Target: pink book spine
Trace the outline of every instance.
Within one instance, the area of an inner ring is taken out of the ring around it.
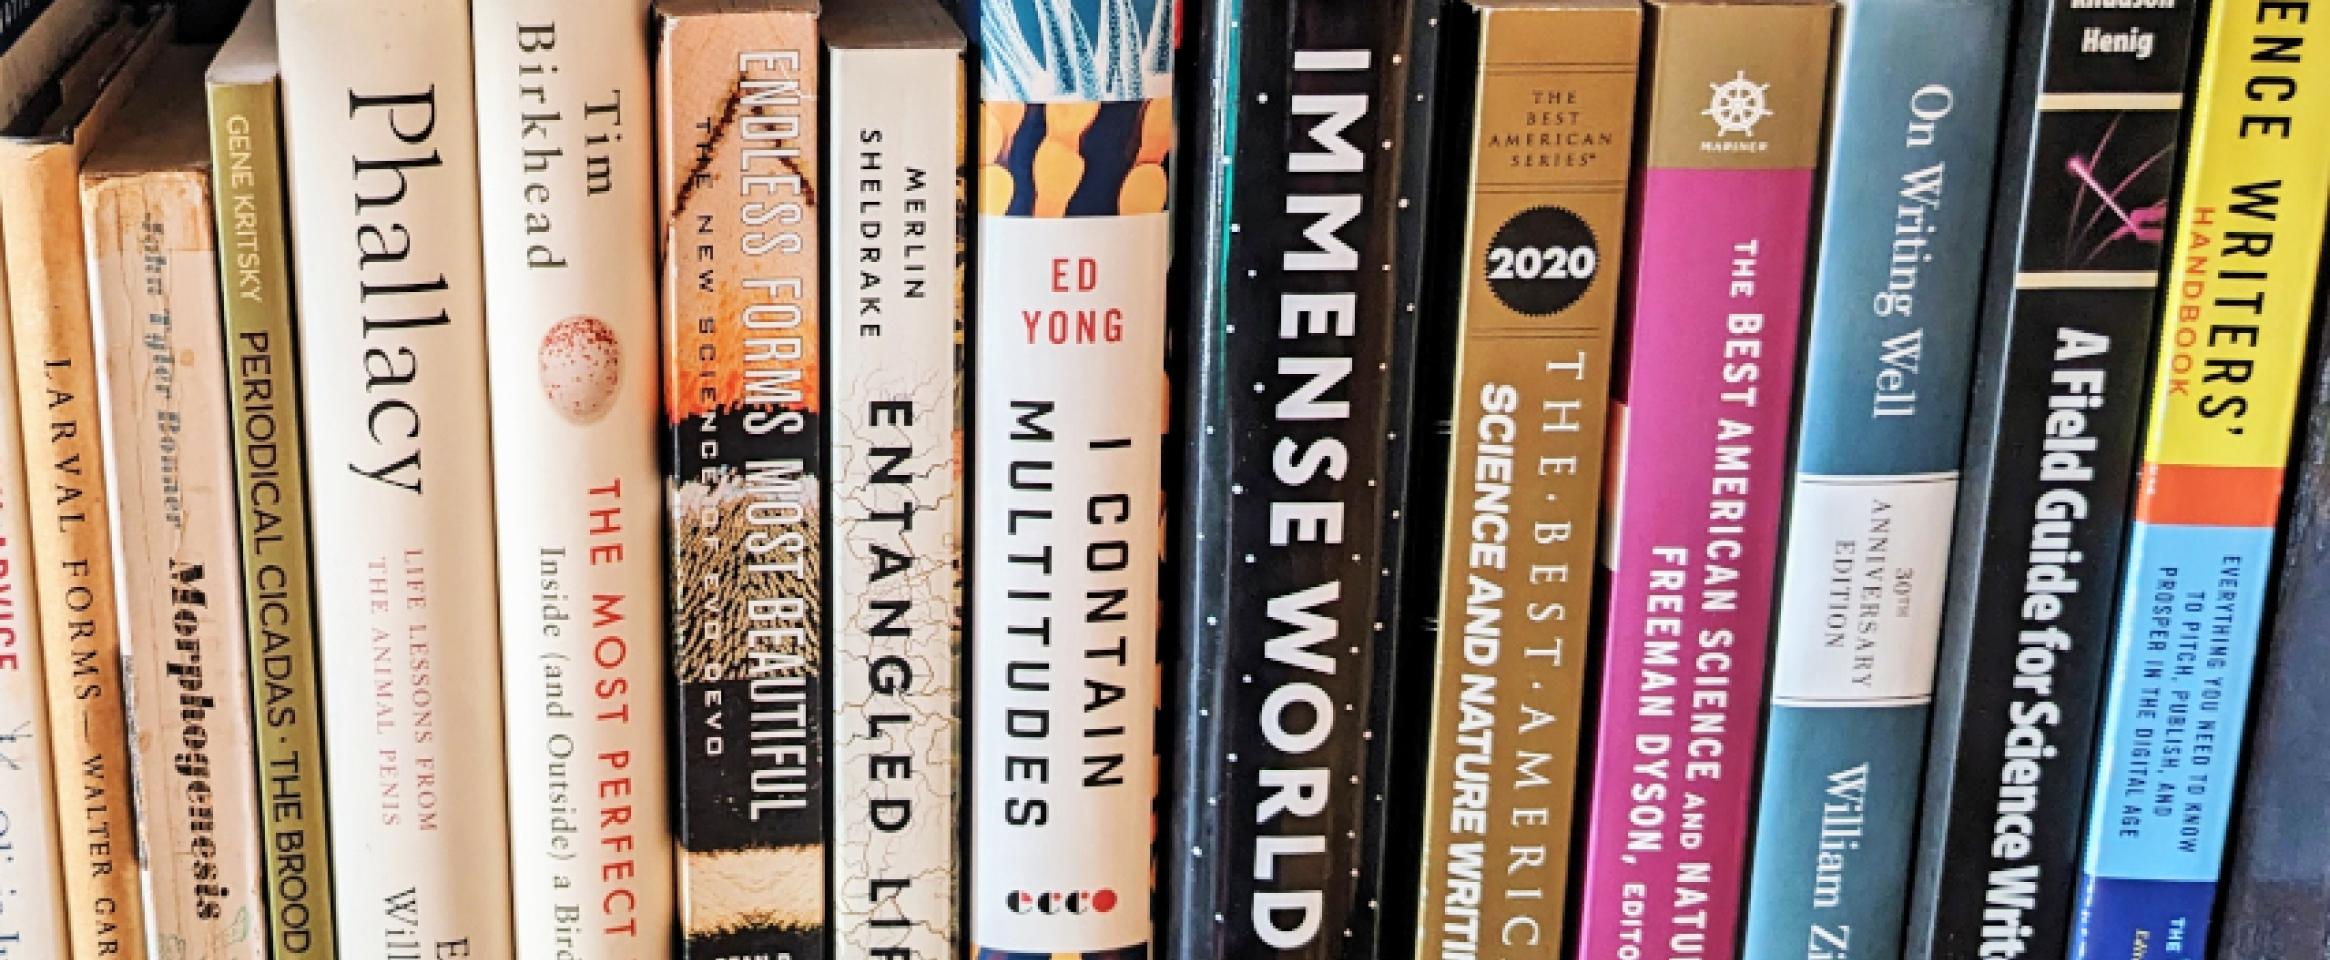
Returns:
[[[1680,957],[1728,958],[1735,954],[1765,663],[1768,648],[1813,184],[1812,169],[1732,170],[1651,168],[1642,179],[1628,352],[1615,418],[1602,686],[1580,921],[1581,959]]]

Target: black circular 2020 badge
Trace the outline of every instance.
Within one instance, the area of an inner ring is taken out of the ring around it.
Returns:
[[[1485,255],[1485,274],[1491,292],[1510,309],[1533,316],[1551,315],[1570,306],[1582,297],[1600,271],[1602,259],[1593,231],[1580,217],[1563,207],[1539,206],[1514,214],[1498,229]]]

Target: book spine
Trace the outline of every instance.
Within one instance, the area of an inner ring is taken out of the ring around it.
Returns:
[[[1841,11],[1824,201],[1790,497],[1744,945],[1749,958],[1779,958],[1824,949],[1875,960],[1898,958],[1957,491],[1957,477],[1972,361],[2011,5],[1991,0],[1846,0]]]
[[[1618,282],[1623,273],[1642,17],[1639,6],[1479,9],[1469,151],[1470,193],[1461,242],[1461,274],[1444,525],[1452,534],[1442,565],[1436,618],[1442,629],[1433,686],[1416,947],[1417,960],[1476,955],[1493,944],[1550,949],[1563,943],[1588,644]]]
[[[834,750],[833,815],[836,952],[844,960],[959,956],[957,792],[961,731],[956,719],[961,642],[963,301],[957,283],[957,254],[963,234],[964,66],[960,48],[835,49],[828,62],[831,194],[829,281],[835,291],[853,291],[829,342],[834,415],[827,420],[833,465]]]
[[[139,887],[124,678],[121,663],[98,385],[76,177],[80,157],[72,145],[12,145],[0,155],[0,210],[6,210],[5,262],[15,354],[18,410],[34,412],[23,420],[35,586],[55,772],[71,956],[133,955],[145,945],[144,902]]]
[[[2145,352],[2154,320],[2195,9],[2191,4],[2109,9],[2077,0],[2048,0],[2023,6],[2011,76],[1950,568],[1905,950],[1914,959],[2062,957],[2074,918],[2070,897],[2105,658],[2144,386]]]
[[[1170,233],[1167,162],[1175,141],[1171,84],[1175,6],[1172,0],[1132,0],[1100,6],[1096,22],[1070,24],[1064,6],[1039,0],[983,0],[978,13],[981,62],[976,249],[998,253],[977,258],[971,445],[970,636],[986,638],[970,654],[969,940],[980,960],[1146,957],[1151,941],[1152,846],[1158,781],[1155,714],[1160,692],[1157,662],[1166,282]]]
[[[2227,0],[2212,7],[2198,75],[2170,287],[2154,349],[2152,392],[2119,610],[2080,874],[2080,921],[2073,935],[2072,957],[2206,956],[2262,619],[2272,575],[2277,524],[2330,202],[2330,120],[2330,58],[2303,54],[2330,36],[2283,0]]]
[[[24,437],[17,404],[17,375],[4,272],[0,272],[0,865],[5,867],[9,882],[0,888],[0,960],[35,960],[68,955],[65,909],[69,896],[61,870],[62,848],[44,655],[40,628],[35,559],[31,553],[33,514],[28,499]]]
[[[472,4],[486,314],[500,612],[517,957],[613,958],[660,952],[671,942],[674,914],[665,730],[665,651],[654,215],[648,36],[641,26],[644,3],[571,5],[552,0],[479,0]]]
[[[822,496],[824,441],[819,332],[818,142],[819,38],[814,12],[784,10],[665,18],[657,88],[659,196],[664,264],[665,412],[673,670],[677,679],[677,820],[686,957],[715,958],[762,954],[810,960],[824,955],[827,845]]]
[[[103,423],[106,436],[121,629],[129,688],[131,743],[149,942],[164,955],[213,960],[267,957],[255,752],[244,747],[254,741],[228,426],[225,352],[207,172],[167,171],[85,179],[83,193]]]
[[[0,885],[0,960],[62,956],[69,951],[65,910],[69,896],[62,871],[62,840],[50,716],[31,542],[33,518],[27,499],[26,452],[17,405],[15,355],[4,269],[0,269],[0,863],[9,881]],[[54,63],[15,67],[16,62],[50,58],[19,53],[0,58],[11,67],[0,67],[0,115],[14,115],[29,84],[18,80],[18,71],[50,70]],[[0,52],[13,50],[34,20],[51,5],[47,0],[32,0],[0,10]]]
[[[1580,956],[1627,957],[1643,943],[1725,959],[1736,955],[1761,686],[1768,647],[1787,442],[1833,6],[1819,3],[1760,6],[1659,6],[1650,17],[1651,59],[1629,289],[1628,351],[1617,392],[1602,628],[1603,668],[1579,912]]]
[[[2224,904],[2217,949],[2231,960],[2320,960],[2330,956],[2330,859],[2319,854],[2330,846],[2330,821],[2320,816],[2322,798],[2330,795],[2330,742],[2321,732],[2330,728],[2330,699],[2321,695],[2321,677],[2330,675],[2330,634],[2320,629],[2330,612],[2330,472],[2330,382],[2330,366],[2317,351],[2317,366],[2306,420],[2304,449],[2294,464],[2297,476],[2283,521],[2287,543],[2283,551],[2278,595],[2259,673],[2258,704],[2223,887]],[[2318,297],[2315,322],[2320,325],[2330,301]]]
[[[327,826],[306,492],[306,461],[292,311],[278,82],[257,83],[214,83],[209,89],[212,163],[221,276],[229,280],[222,297],[229,368],[233,455],[240,508],[241,568],[263,802],[260,823],[266,850],[301,854],[265,856],[263,863],[268,901],[267,939],[281,960],[330,960],[334,953],[330,839]]]
[[[365,722],[327,724],[324,754],[334,775],[328,808],[337,860],[334,919],[340,948],[354,955],[513,956],[492,495],[469,4],[460,0],[415,0],[391,6],[352,6],[327,0],[279,0],[277,11],[297,288],[310,502],[324,524],[314,539],[314,582],[323,701]]]
[[[1195,204],[1205,221],[1195,270],[1189,471],[1176,551],[1184,568],[1178,676],[1182,687],[1173,842],[1165,844],[1166,871],[1177,880],[1168,956],[1370,956],[1378,936],[1386,788],[1377,773],[1390,746],[1390,678],[1403,558],[1400,531],[1410,437],[1408,393],[1416,343],[1415,305],[1422,236],[1402,219],[1424,203],[1421,155],[1431,144],[1409,128],[1431,104],[1410,101],[1430,64],[1413,56],[1430,45],[1420,3],[1391,3],[1344,10],[1296,2],[1245,6],[1206,37],[1206,57],[1221,65],[1224,90],[1206,100],[1201,152],[1223,160],[1201,166]],[[1299,787],[1282,778],[1290,769],[1307,770]]]
[[[1430,734],[1430,722],[1411,719],[1398,707],[1402,694],[1412,701],[1432,683],[1429,671],[1415,668],[1432,655],[1431,633],[1411,633],[1407,625],[1436,613],[1441,460],[1445,454],[1446,396],[1452,389],[1444,335],[1432,322],[1431,304],[1449,302],[1457,280],[1442,269],[1439,248],[1464,208],[1433,202],[1439,170],[1461,167],[1456,145],[1440,135],[1439,123],[1459,116],[1468,99],[1452,99],[1443,79],[1445,52],[1470,35],[1450,26],[1447,4],[1400,3],[1399,44],[1391,53],[1392,67],[1406,66],[1397,124],[1387,131],[1394,146],[1378,150],[1398,155],[1390,258],[1377,269],[1389,268],[1395,313],[1384,416],[1388,458],[1381,473],[1383,492],[1374,521],[1380,529],[1382,557],[1374,620],[1367,625],[1372,650],[1361,739],[1369,742],[1359,773],[1367,812],[1359,825],[1362,874],[1351,890],[1350,951],[1323,950],[1324,956],[1393,954],[1407,945],[1414,904],[1400,882],[1417,868],[1412,798],[1417,784],[1403,758]],[[1412,503],[1427,504],[1420,524],[1409,509]]]

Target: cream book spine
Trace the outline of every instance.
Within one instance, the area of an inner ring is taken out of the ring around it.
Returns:
[[[673,857],[667,782],[661,520],[652,110],[645,3],[640,0],[477,0],[474,10],[481,197],[498,548],[517,958],[555,960],[661,956],[674,928]]]
[[[965,118],[963,39],[932,0],[860,0],[827,12],[828,184],[830,414],[833,652],[832,872],[835,960],[932,959],[959,956],[959,799],[963,462],[962,451],[962,301],[957,271],[964,216],[961,183]]]
[[[507,958],[513,951],[479,211],[469,4],[463,0],[405,0],[396,4],[281,0],[277,10],[312,508],[317,519],[314,567],[335,859],[335,922],[342,952],[360,957]]]
[[[130,709],[131,753],[149,944],[156,960],[266,960],[265,917],[246,637],[242,618],[240,548],[228,432],[226,371],[207,163],[198,77],[206,49],[165,50],[146,91],[174,85],[174,96],[135,98],[116,136],[167,136],[192,163],[124,169],[107,162],[120,153],[103,147],[82,174],[82,198],[118,587],[116,596]],[[139,108],[167,100],[186,118],[147,125],[154,114]]]

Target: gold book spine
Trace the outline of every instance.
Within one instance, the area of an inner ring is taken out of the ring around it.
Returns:
[[[1495,945],[1559,952],[1568,878],[1573,796],[1576,792],[1613,345],[1627,212],[1642,13],[1632,2],[1476,4],[1477,54],[1450,448],[1441,593],[1416,957],[1475,956]]]
[[[318,705],[299,380],[293,330],[277,81],[211,84],[209,91],[212,154],[218,205],[217,240],[225,286],[222,290],[242,554],[263,811],[260,823],[269,857],[265,861],[269,942],[279,960],[330,960],[334,955],[330,866]]]

